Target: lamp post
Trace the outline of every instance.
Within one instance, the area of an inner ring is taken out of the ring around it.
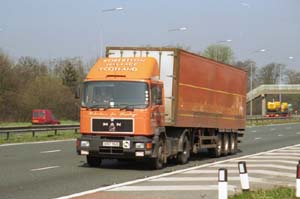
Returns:
[[[251,62],[250,67],[250,91],[252,91],[253,87],[253,62]],[[250,103],[250,116],[254,115],[253,114],[253,100],[251,100]],[[262,48],[263,49],[259,49],[252,52],[252,54],[262,52],[266,52],[266,49]]]
[[[282,95],[280,89],[281,91],[282,77],[282,73],[281,69],[282,71],[280,64],[279,67],[279,88],[280,86],[279,90],[280,94],[279,92],[279,98],[280,104],[282,101]],[[289,56],[288,58],[289,60],[293,60],[295,58],[293,56]]]
[[[104,53],[102,52],[104,44],[104,32],[103,23],[101,29],[100,35],[101,33],[100,37],[101,41],[100,42],[100,57],[103,56]],[[104,9],[103,8],[102,13],[107,13],[116,12],[124,10],[124,8],[122,7],[116,7],[114,8]]]

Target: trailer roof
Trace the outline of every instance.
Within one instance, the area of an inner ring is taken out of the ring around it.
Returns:
[[[111,50],[128,50],[145,51],[174,51],[176,55],[177,54],[180,52],[183,52],[191,54],[213,62],[231,67],[235,69],[241,70],[242,71],[246,72],[248,71],[244,69],[239,67],[224,63],[208,58],[192,52],[180,48],[170,47],[130,47],[126,46],[122,47],[114,46],[109,46],[107,47],[106,48],[106,57],[108,57],[108,51]]]

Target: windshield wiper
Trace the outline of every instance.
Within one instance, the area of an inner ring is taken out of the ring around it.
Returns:
[[[112,108],[108,105],[101,105],[95,104],[97,105],[87,106],[85,107],[88,109],[93,109],[91,110],[95,109],[98,110],[102,108],[104,111],[110,108]]]
[[[134,109],[134,105],[125,105],[125,106],[120,108],[120,111],[124,110],[129,111],[133,111]]]

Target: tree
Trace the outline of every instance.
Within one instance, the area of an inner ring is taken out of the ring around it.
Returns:
[[[234,54],[232,50],[229,46],[218,44],[214,44],[209,46],[204,50],[204,51],[202,55],[206,57],[214,60],[217,61],[224,63],[229,64],[233,62],[233,56]]]
[[[257,79],[257,67],[255,62],[251,60],[247,60],[245,61],[237,61],[234,65],[247,71],[248,80],[247,87],[247,91],[250,91],[251,89],[251,77],[252,79],[252,89],[256,88],[259,84],[258,80]]]
[[[287,70],[286,74],[287,78],[287,83],[290,84],[300,84],[300,72],[297,72],[293,70]]]
[[[78,110],[76,106],[78,103],[73,94],[67,86],[62,85],[62,81],[58,77],[44,76],[39,76],[33,81],[26,85],[27,86],[23,89],[27,92],[23,92],[20,97],[20,109],[19,116],[22,120],[26,120],[30,119],[30,114],[33,109],[52,109],[56,116],[61,119],[77,119],[77,112]]]
[[[62,80],[64,85],[68,86],[71,90],[72,91],[74,91],[77,85],[81,82],[82,82],[85,76],[84,67],[81,59],[77,58],[72,58],[70,59],[65,59],[56,61],[54,69],[54,75],[59,76]]]
[[[276,63],[271,63],[265,66],[260,69],[258,75],[258,79],[260,84],[275,84],[279,83],[280,79],[280,71],[282,75],[283,73],[284,75],[285,65],[280,64]]]

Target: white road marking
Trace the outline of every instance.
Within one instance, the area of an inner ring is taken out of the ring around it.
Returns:
[[[295,160],[299,160],[299,157],[295,157],[281,156],[269,156],[261,155],[263,156],[251,157],[249,158],[254,159],[280,159]]]
[[[51,166],[49,167],[39,168],[35,169],[31,169],[31,171],[41,171],[51,169],[58,168],[61,166]]]
[[[252,170],[248,169],[248,173],[251,174],[260,174],[276,176],[284,176],[291,177],[295,178],[295,172],[291,173],[284,172],[280,172],[265,170]],[[217,174],[217,169],[215,170],[203,170],[199,169],[201,170],[193,170],[185,172],[185,174],[201,174],[206,173],[204,174],[210,173],[214,174],[213,173]],[[228,170],[228,172],[229,174],[234,173],[238,173],[238,170],[236,169],[234,170]],[[296,168],[295,169],[296,171]]]
[[[300,135],[300,132],[295,133],[298,135]]]
[[[263,138],[257,137],[256,136],[255,140],[259,140]]]
[[[39,144],[53,143],[58,142],[65,142],[76,141],[76,139],[69,139],[65,140],[60,140],[48,141],[34,142],[18,143],[2,144],[1,143],[0,147],[15,146],[22,145]]]
[[[116,184],[104,187],[102,187],[90,190],[72,194],[71,195],[63,196],[56,199],[68,199],[85,195],[95,193],[101,191],[108,191],[119,187],[126,186],[143,182],[162,177],[170,176],[176,174],[182,173],[190,171],[197,169],[203,168],[218,164],[223,163],[229,162],[235,160],[240,160],[257,156],[265,154],[266,152],[260,152],[260,153],[253,154],[235,158],[224,160],[218,162],[210,163],[198,166],[188,168],[171,172],[169,173],[161,174],[154,176],[149,177],[147,178],[130,181],[124,183]],[[273,152],[299,146],[300,148],[300,144],[296,144],[298,145],[294,145],[281,148],[275,149],[268,151],[267,152]],[[293,177],[295,177],[294,175],[293,173]],[[229,172],[230,174],[230,169]]]
[[[217,176],[218,172],[218,169],[200,169],[198,170],[192,170],[184,172],[182,173],[185,174],[216,174]],[[237,169],[233,170],[231,169],[227,169],[227,172],[230,174],[239,174],[239,171]],[[214,166],[216,165],[212,165],[210,166]]]
[[[254,133],[258,131],[255,130],[250,131]]]
[[[300,152],[300,149],[286,149],[281,151],[279,152]]]
[[[296,171],[296,166],[285,166],[270,164],[247,164],[247,168],[268,168],[283,169],[287,170]],[[236,164],[220,164],[212,166],[215,167],[220,167],[231,168],[229,167],[233,168],[237,168],[238,165]]]
[[[271,128],[270,131],[275,131],[277,129],[275,128]]]
[[[214,190],[218,190],[218,185],[202,185],[204,186],[198,185],[182,185],[178,186],[125,186],[112,189],[108,191],[176,191],[183,190],[187,191],[188,190],[193,191],[206,190],[204,191]],[[230,185],[228,185],[228,191],[234,191],[236,188],[236,186]]]
[[[49,151],[43,151],[39,153],[51,153],[60,152],[62,150],[51,150]]]
[[[216,176],[214,177],[167,177],[159,178],[151,180],[149,181],[154,182],[172,182],[189,181],[212,181],[216,183],[218,182],[218,177]],[[238,176],[232,176],[234,177],[229,176],[230,181],[240,181],[240,177]],[[251,180],[262,180],[264,179],[258,178],[248,178]]]
[[[278,137],[282,137],[283,135],[282,134],[278,134]]]
[[[152,182],[188,182],[199,181],[197,182],[204,181],[212,181],[216,183],[218,182],[218,177],[216,176],[214,177],[166,177],[149,180]],[[269,180],[267,179],[253,177],[249,177],[249,181],[251,182],[262,183],[278,185],[279,184],[286,184],[286,182],[274,181],[274,179]],[[228,176],[228,178],[230,182],[235,181],[240,181],[240,177],[238,176]],[[293,183],[292,185],[294,185]]]
[[[293,128],[291,127],[285,127],[285,129],[287,129],[288,130]]]
[[[300,153],[293,153],[285,152],[287,153],[279,152],[274,152],[272,153],[267,153],[264,155],[270,156],[268,155],[275,156],[282,156],[280,155],[287,156],[300,156]]]
[[[271,163],[269,164],[275,163],[279,163],[290,164],[295,165],[299,162],[295,159],[295,161],[282,160],[274,159],[274,157],[271,157],[272,160],[264,160],[258,159],[260,160],[255,160],[255,158],[248,160],[250,159],[245,160],[246,163],[250,162],[259,163]],[[238,162],[242,160],[236,160],[232,162]]]

